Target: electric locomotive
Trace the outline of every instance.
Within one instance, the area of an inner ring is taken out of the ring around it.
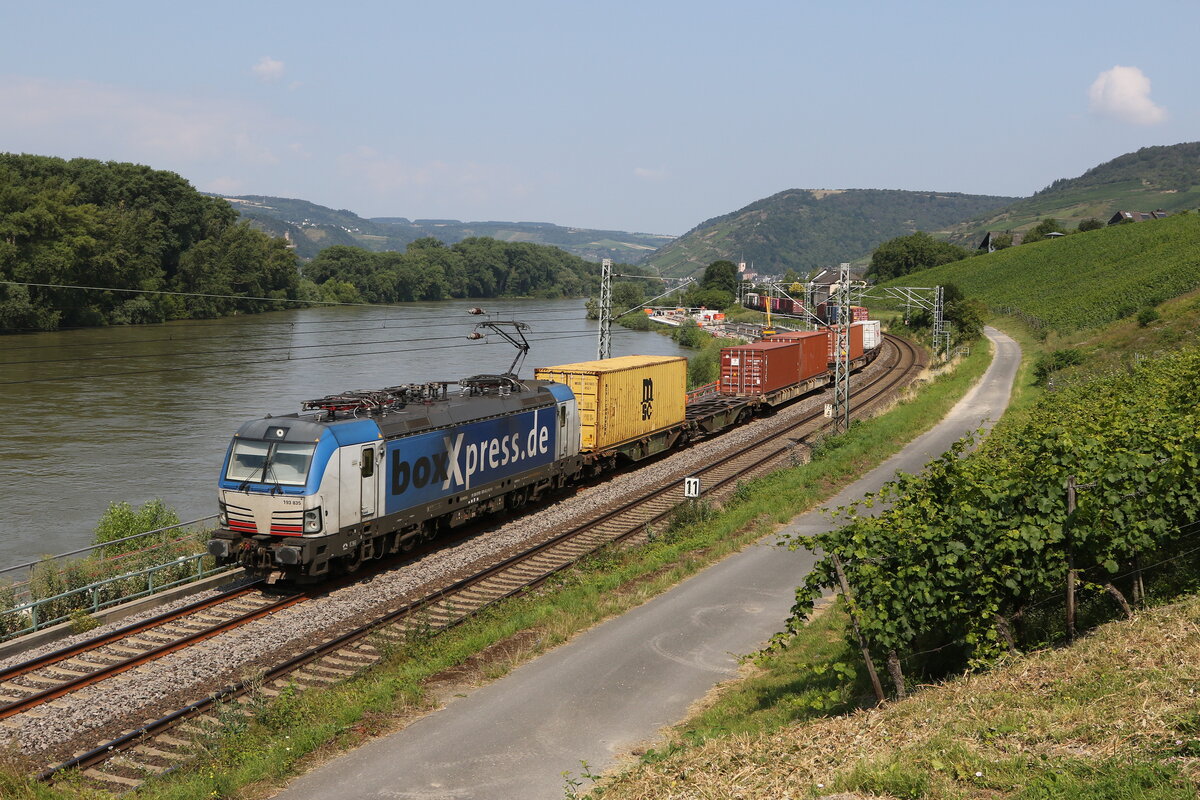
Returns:
[[[563,384],[540,380],[519,380],[507,374],[464,379],[453,392],[445,382],[393,387],[379,391],[346,393],[304,403],[300,413],[254,420],[241,425],[228,448],[219,483],[219,527],[208,544],[208,552],[221,563],[238,563],[271,581],[318,578],[340,571],[354,571],[363,561],[406,550],[444,529],[485,513],[518,508],[548,490],[563,486],[582,470],[578,410],[573,392]]]

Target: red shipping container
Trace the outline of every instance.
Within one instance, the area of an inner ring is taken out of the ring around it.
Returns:
[[[851,306],[851,322],[864,321],[869,320],[869,311],[866,307],[858,306]]]
[[[784,297],[779,299],[779,306],[778,310],[782,313],[789,314],[793,313],[794,309],[794,303],[792,299]]]
[[[863,326],[850,325],[849,342],[850,360],[857,359],[863,355]],[[828,331],[828,363],[832,364],[835,357],[834,350],[837,338],[837,329],[842,326],[832,326]]]
[[[722,393],[741,396],[766,394],[800,382],[801,343],[785,341],[781,342],[762,341],[723,349],[721,355],[721,375],[718,388]]]
[[[801,381],[820,375],[827,372],[829,357],[828,333],[824,331],[812,331],[808,332],[785,332],[766,337],[765,341],[788,341],[799,342],[801,346],[800,356],[801,360],[799,377]]]

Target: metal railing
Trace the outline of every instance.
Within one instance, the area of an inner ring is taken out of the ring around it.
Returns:
[[[6,610],[0,610],[0,640],[13,638],[73,619],[80,612],[92,614],[114,606],[234,569],[228,566],[215,566],[206,552],[177,557],[169,562],[117,575],[49,597],[34,599]],[[169,570],[177,570],[160,581],[160,574]],[[209,566],[204,566],[207,558],[210,562]]]
[[[55,561],[96,551],[166,532],[188,527],[217,519],[217,515],[212,514],[186,522],[178,523],[106,542],[92,545],[34,561],[12,566],[0,568],[0,580],[4,579],[7,574],[23,570],[31,571],[35,567],[48,561]]]
[[[215,514],[167,526],[29,562],[0,569],[0,640],[25,634],[72,619],[75,615],[92,613],[229,570],[228,566],[217,568],[203,550],[203,530],[192,527],[215,520]],[[110,556],[104,555],[106,549],[119,551]]]

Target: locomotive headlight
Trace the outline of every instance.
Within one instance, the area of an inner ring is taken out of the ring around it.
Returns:
[[[322,516],[320,507],[305,511],[304,516],[304,529],[305,533],[316,533],[321,531],[322,527]]]
[[[219,526],[227,528],[228,526],[228,514],[224,503],[219,504],[218,522]]]

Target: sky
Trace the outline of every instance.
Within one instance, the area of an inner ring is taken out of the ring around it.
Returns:
[[[0,2],[0,151],[136,162],[177,172],[202,191],[292,197],[372,216],[549,222],[578,227],[675,234],[784,189],[883,188],[1023,196],[1140,147],[1200,140],[1200,61],[1196,57],[1200,4],[1192,0],[1129,2],[859,2],[552,1],[538,2],[266,2],[13,2]]]

